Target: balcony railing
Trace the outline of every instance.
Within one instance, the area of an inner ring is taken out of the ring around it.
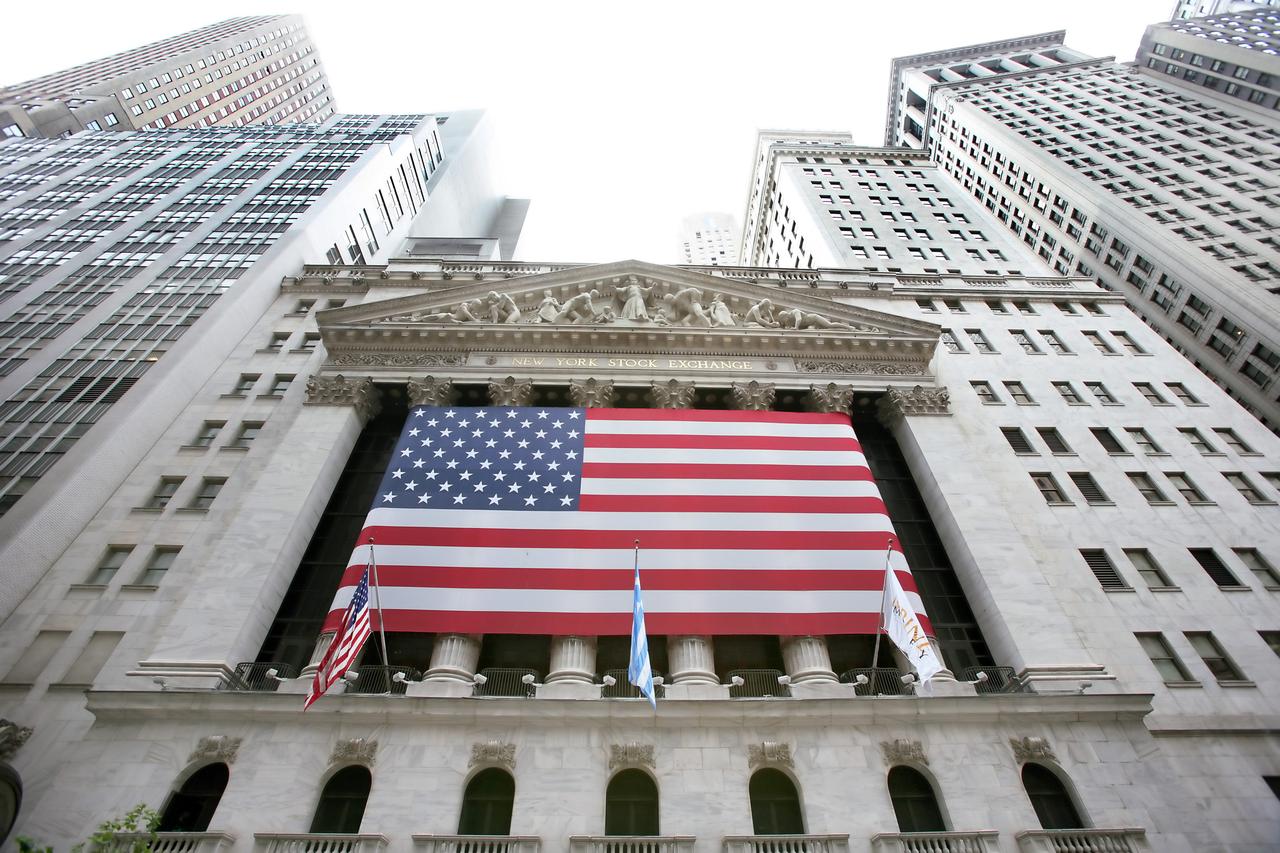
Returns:
[[[415,847],[419,848],[425,853],[539,853],[541,841],[538,836],[488,836],[476,835],[470,836],[417,834],[412,836]]]
[[[789,685],[778,680],[785,675],[782,671],[770,669],[741,669],[729,672],[730,688],[729,692],[730,698],[790,697]]]
[[[129,853],[135,849],[151,851],[149,853],[217,853],[224,850],[228,850],[234,845],[235,835],[224,832],[213,831],[211,832],[160,832],[153,835],[145,832],[119,832],[114,834],[109,842],[94,847],[95,853]]]
[[[639,689],[628,681],[628,669],[612,669],[604,672],[603,676],[613,678],[615,682],[612,686],[602,682],[601,698],[644,698]],[[665,684],[657,683],[660,673],[654,673],[655,683],[654,688],[655,698],[660,699],[665,698]]]
[[[848,835],[769,835],[727,836],[723,838],[723,853],[849,853]]]
[[[1003,694],[1031,692],[1021,681],[1017,676],[1014,668],[1001,666],[978,666],[965,668],[960,675],[961,681],[974,682],[977,694]],[[982,679],[981,674],[985,674],[986,678]]]
[[[904,673],[894,668],[856,668],[844,672],[840,677],[840,682],[855,684],[855,696],[899,696],[912,694],[912,689],[902,681]],[[859,683],[859,676],[865,676],[865,683]]]
[[[298,677],[298,670],[295,665],[282,662],[242,662],[237,664],[233,673],[220,687],[225,690],[273,692],[277,690],[281,679],[290,679]]]
[[[256,833],[254,837],[257,850],[261,853],[379,853],[385,849],[390,840],[384,835],[376,834],[286,833]]]
[[[1145,839],[1145,830],[1140,828],[1119,828],[1115,829],[1040,830],[1028,830],[1017,833],[1016,837],[1021,853],[1139,853],[1149,849]]]
[[[475,684],[473,695],[479,697],[507,697],[534,698],[536,694],[536,684],[540,676],[537,670],[525,668],[487,668],[480,671],[479,676]]]
[[[997,853],[997,831],[991,830],[982,831],[952,832],[898,833],[881,833],[872,838],[873,853]]]
[[[570,836],[570,853],[692,853],[696,839],[692,836]]]
[[[358,678],[347,687],[347,693],[405,695],[408,682],[420,680],[421,672],[410,667],[363,664],[354,669]],[[403,674],[398,679],[397,674]]]

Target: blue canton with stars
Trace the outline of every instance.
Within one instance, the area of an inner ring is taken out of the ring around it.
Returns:
[[[579,502],[586,413],[583,408],[441,407],[412,408],[372,507],[477,510],[576,510]]]

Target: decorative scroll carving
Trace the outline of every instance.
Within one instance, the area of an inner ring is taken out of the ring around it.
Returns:
[[[853,386],[830,383],[824,386],[810,386],[809,397],[809,404],[812,409],[819,412],[849,412],[852,406],[854,391]]]
[[[0,760],[9,760],[33,734],[33,728],[19,725],[7,719],[0,718]]]
[[[335,744],[329,760],[330,764],[347,763],[356,763],[371,766],[375,763],[378,744],[377,739],[356,738],[337,741]]]
[[[1010,744],[1016,760],[1020,762],[1042,760],[1057,761],[1056,756],[1051,746],[1044,737],[1023,737],[1021,738],[1010,738]]]
[[[918,385],[908,391],[890,389],[881,398],[878,405],[878,417],[885,425],[890,424],[906,416],[933,415],[950,415],[949,400],[949,391],[945,388],[928,388]]]
[[[880,745],[885,763],[890,766],[907,763],[915,763],[928,766],[928,760],[921,742],[916,740],[904,739],[897,739],[890,741],[882,741]]]
[[[449,404],[453,398],[454,390],[451,380],[428,376],[419,380],[409,379],[407,385],[410,405],[417,406],[444,406]]]
[[[530,405],[534,386],[531,379],[518,380],[513,377],[509,376],[504,379],[490,381],[488,390],[492,405],[517,406],[525,406]]]
[[[233,763],[236,759],[243,738],[221,735],[202,737],[188,758],[188,762],[205,761],[214,761],[229,764]]]
[[[789,744],[767,741],[759,744],[752,744],[748,746],[748,760],[750,768],[754,770],[762,766],[783,766],[794,769],[794,764]]]
[[[379,397],[371,379],[367,377],[349,379],[339,374],[332,376],[313,375],[307,379],[305,405],[322,406],[353,406],[366,419],[373,417],[380,407]]]
[[[584,380],[575,380],[570,383],[569,392],[575,406],[602,408],[606,408],[612,405],[614,394],[613,380],[598,380],[594,378],[589,378]]]
[[[798,371],[815,373],[859,375],[894,375],[917,376],[926,374],[925,365],[916,363],[807,360],[797,360],[795,364]]]
[[[686,409],[692,406],[695,389],[694,382],[682,382],[676,379],[671,379],[665,382],[652,381],[652,398],[655,408],[666,409]]]
[[[610,748],[609,768],[610,772],[623,767],[631,767],[642,766],[651,769],[655,769],[654,745],[631,742],[626,744],[613,744]]]
[[[513,772],[515,768],[515,745],[511,743],[495,741],[473,743],[469,767],[480,765],[498,766]]]
[[[772,406],[776,393],[775,385],[771,383],[762,383],[754,380],[744,383],[733,383],[731,387],[731,394],[735,408],[742,410],[760,411],[767,410]]]
[[[338,366],[405,367],[432,367],[459,366],[466,363],[466,356],[461,354],[442,353],[394,352],[336,352],[329,355],[329,363]]]

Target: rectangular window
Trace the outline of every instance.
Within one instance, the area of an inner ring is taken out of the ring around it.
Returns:
[[[157,547],[153,552],[151,559],[137,581],[138,585],[156,586],[160,584],[167,572],[171,568],[180,552],[180,548],[174,547]]]
[[[1257,455],[1256,451],[1244,441],[1230,428],[1214,428],[1213,430],[1223,441],[1227,446],[1240,455]]]
[[[989,354],[997,352],[996,351],[983,332],[977,329],[965,329],[965,333],[970,337],[976,352]]]
[[[1218,682],[1241,682],[1246,680],[1241,670],[1236,666],[1210,632],[1183,632],[1187,639]]]
[[[1146,472],[1127,472],[1126,474],[1130,481],[1149,504],[1154,505],[1166,504],[1170,503],[1166,495],[1162,492],[1153,479]]]
[[[1039,330],[1039,334],[1045,340],[1052,351],[1056,354],[1062,355],[1071,354],[1070,350],[1056,333],[1050,330]]]
[[[1055,454],[1072,454],[1074,453],[1056,428],[1050,427],[1038,427],[1037,432],[1051,452]]]
[[[11,684],[30,684],[40,676],[52,658],[70,635],[70,631],[40,631],[26,650],[6,675],[4,681]]]
[[[274,352],[280,352],[284,347],[291,336],[289,332],[273,332],[268,343],[264,348],[265,351]]]
[[[1094,427],[1089,430],[1102,447],[1111,455],[1129,455],[1129,452],[1113,433],[1110,429],[1103,427]]]
[[[1117,355],[1116,351],[1102,336],[1099,332],[1086,330],[1081,332],[1087,340],[1100,352],[1107,355]]]
[[[207,477],[202,479],[201,486],[188,505],[189,509],[207,510],[213,503],[227,479]]]
[[[1093,505],[1108,505],[1112,503],[1091,475],[1086,472],[1069,472],[1068,476],[1082,495],[1087,503]]]
[[[1259,635],[1274,653],[1280,657],[1280,631],[1259,631]],[[1276,781],[1271,783],[1273,791],[1280,791],[1280,777],[1269,777]]]
[[[1131,589],[1118,572],[1104,550],[1100,549],[1080,549],[1080,553],[1086,564],[1092,572],[1102,588],[1109,590],[1126,590]]]
[[[1014,307],[1021,313],[1027,315],[1033,315],[1037,313],[1029,301],[1025,300],[1018,300],[1013,302]]]
[[[1118,399],[1100,382],[1085,382],[1084,384],[1087,390],[1095,396],[1101,405],[1119,405]]]
[[[953,331],[945,328],[940,331],[940,341],[948,352],[957,353],[962,353],[966,351],[957,339]]]
[[[295,350],[297,352],[311,352],[315,351],[316,347],[320,340],[321,335],[317,332],[308,332],[303,334],[303,339]]]
[[[243,421],[234,439],[227,445],[230,447],[236,447],[247,448],[258,435],[263,427],[265,422],[257,421]]]
[[[206,448],[212,446],[219,432],[226,422],[224,421],[204,421],[189,446]]]
[[[1010,330],[1010,334],[1018,345],[1028,354],[1043,354],[1038,346],[1028,333],[1023,330]]]
[[[156,489],[143,507],[150,509],[164,509],[183,482],[183,477],[162,477]]]
[[[92,684],[124,635],[124,632],[106,631],[95,631],[87,644],[61,679],[60,684],[71,684],[88,686]]]
[[[962,302],[956,299],[944,299],[943,303],[948,310],[954,313],[967,313],[967,310]]]
[[[134,546],[110,546],[104,554],[93,572],[85,582],[90,585],[108,585],[132,552]]]
[[[1053,505],[1070,505],[1071,503],[1051,473],[1045,472],[1034,472],[1030,474],[1034,483],[1048,504]]]
[[[1024,432],[1020,429],[1016,427],[1002,427],[1001,432],[1012,449],[1018,454],[1036,454],[1036,450]]]
[[[1166,684],[1181,684],[1193,682],[1189,673],[1178,658],[1161,633],[1137,633],[1135,637]]]
[[[1237,548],[1233,550],[1237,557],[1262,583],[1267,590],[1280,590],[1280,574],[1262,555],[1256,548]]]
[[[980,400],[985,404],[996,405],[1002,405],[1001,401],[990,382],[980,381],[971,381],[971,386]]]
[[[1061,381],[1056,381],[1051,383],[1068,405],[1087,405],[1086,402],[1069,382]]]
[[[1190,504],[1206,504],[1211,503],[1184,472],[1165,472],[1165,476],[1175,488]]]
[[[288,389],[295,378],[294,374],[276,374],[273,379],[266,396],[278,397],[283,396]]]
[[[1124,553],[1149,589],[1173,589],[1174,587],[1167,575],[1147,549],[1125,549]]]
[[[1184,427],[1177,429],[1193,448],[1203,455],[1221,455],[1219,451],[1211,445],[1200,431],[1193,427]]]
[[[1000,315],[1008,314],[1008,311],[1003,302],[996,300],[987,300],[986,304],[992,313]]]
[[[260,374],[241,374],[233,388],[231,396],[244,396],[250,392],[260,377]]]
[[[316,299],[303,299],[296,302],[290,314],[295,315],[307,315],[316,303]]]
[[[930,299],[916,299],[916,303],[920,310],[925,312],[934,313],[938,313],[938,308],[935,302]]]
[[[1166,455],[1162,449],[1144,428],[1135,427],[1125,428],[1125,431],[1142,452],[1147,455]]]
[[[1226,587],[1230,588],[1243,586],[1212,548],[1191,548],[1189,553],[1219,587]]]
[[[1132,336],[1123,331],[1112,330],[1111,334],[1130,354],[1137,355],[1144,355],[1148,354],[1144,349],[1139,346]]]
[[[1243,472],[1223,472],[1224,477],[1249,503],[1265,505],[1275,503],[1264,495]]]
[[[1181,383],[1165,383],[1166,387],[1185,405],[1203,405],[1199,399],[1194,395]]]
[[[1151,383],[1144,382],[1140,383],[1132,383],[1137,391],[1149,402],[1153,405],[1162,406],[1173,405],[1159,393]]]
[[[1035,405],[1034,399],[1030,395],[1021,382],[1013,381],[1005,381],[1004,386],[1017,405]]]

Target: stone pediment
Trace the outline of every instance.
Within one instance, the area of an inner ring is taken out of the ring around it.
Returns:
[[[889,350],[914,363],[928,362],[938,337],[938,328],[932,324],[793,291],[638,261],[575,268],[503,281],[470,284],[321,312],[317,321],[330,354],[353,350],[411,351],[516,351],[569,350],[831,356],[888,355]]]

